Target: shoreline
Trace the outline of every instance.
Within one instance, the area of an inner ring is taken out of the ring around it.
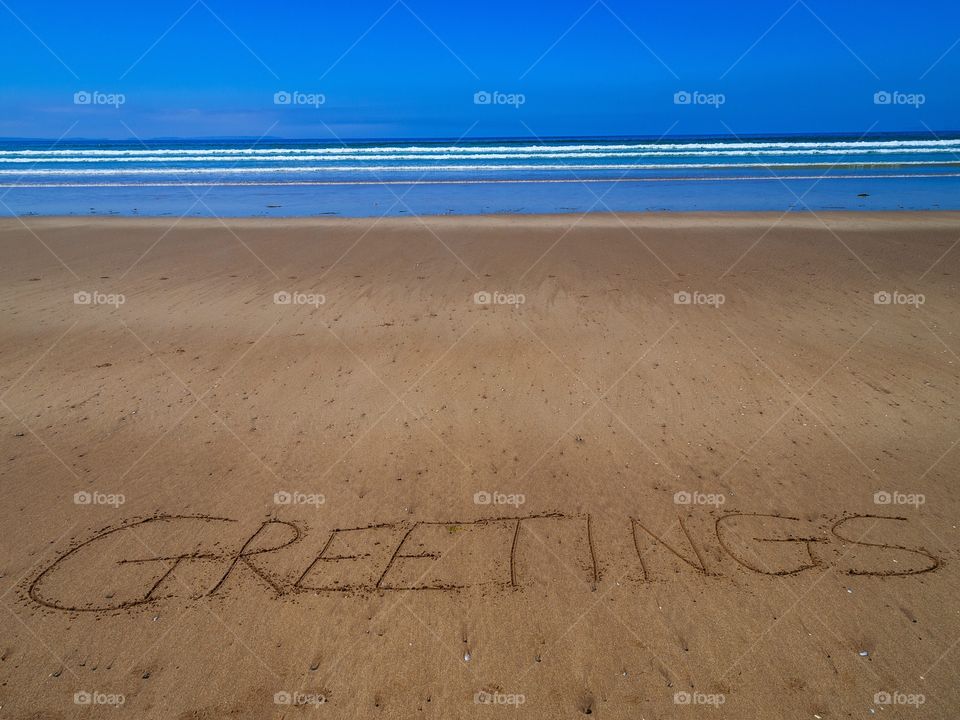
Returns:
[[[592,220],[631,220],[639,223],[680,221],[688,220],[694,223],[716,220],[741,220],[756,221],[781,219],[781,223],[810,220],[816,224],[817,218],[841,220],[845,219],[884,220],[901,218],[907,221],[917,219],[927,222],[933,220],[960,221],[960,210],[822,210],[797,209],[787,211],[751,210],[627,211],[603,211],[552,213],[498,213],[454,214],[358,216],[347,216],[326,214],[285,216],[257,216],[247,215],[225,216],[127,215],[113,214],[0,216],[0,224],[12,223],[16,227],[23,227],[19,220],[44,223],[51,222],[102,221],[109,223],[159,223],[172,220],[178,223],[213,224],[219,225],[221,221],[241,224],[266,222],[272,224],[364,223],[369,222],[385,223],[427,221],[441,222],[520,221],[568,220],[579,217]]]

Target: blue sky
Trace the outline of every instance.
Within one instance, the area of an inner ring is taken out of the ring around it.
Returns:
[[[92,3],[3,0],[0,4],[0,136],[45,137],[274,136],[296,138],[547,136],[563,135],[909,131],[960,130],[960,2],[746,0],[734,3],[630,0],[459,3],[428,0],[371,0],[348,3],[256,3],[245,0],[172,0],[162,3],[101,2]],[[83,91],[122,95],[124,103],[75,105],[74,94]],[[475,104],[478,90],[523,96],[523,104]],[[277,105],[273,98],[280,90],[322,97],[324,103]],[[703,103],[675,104],[676,92],[702,93]],[[877,105],[873,96],[882,91],[902,93],[899,101]]]

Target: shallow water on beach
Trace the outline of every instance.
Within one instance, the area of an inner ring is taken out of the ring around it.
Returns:
[[[279,141],[74,142],[51,145],[36,141],[0,141],[0,214],[295,216],[324,214],[350,216],[421,214],[547,213],[599,211],[787,210],[960,210],[960,137],[876,135],[867,137],[691,138],[661,140],[646,138],[614,139],[365,142],[343,144]]]

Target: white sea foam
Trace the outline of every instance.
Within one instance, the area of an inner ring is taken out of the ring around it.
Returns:
[[[8,158],[0,157],[0,165],[50,163],[67,164],[122,163],[239,163],[243,162],[274,163],[288,162],[395,161],[427,160],[434,161],[448,160],[591,159],[645,157],[754,157],[811,156],[894,155],[957,154],[960,148],[936,147],[921,150],[897,148],[880,148],[856,151],[830,148],[811,150],[753,150],[747,151],[725,150],[699,151],[574,152],[554,153],[482,153],[462,154],[456,153],[423,155],[413,154],[392,154],[388,153],[357,156],[343,154],[315,155],[251,156],[227,157],[209,154],[200,155],[162,156],[81,157]]]
[[[563,172],[615,170],[714,170],[733,168],[880,168],[884,167],[897,168],[932,166],[960,166],[958,161],[861,162],[759,163],[740,162],[716,163],[626,164],[622,163],[566,165],[507,164],[431,165],[376,165],[267,167],[131,168],[25,169],[20,170],[0,169],[0,175],[37,176],[77,176],[204,175],[279,174],[339,172],[381,173],[400,172],[420,173],[439,172],[547,171]]]
[[[263,148],[188,148],[90,149],[0,150],[0,159],[13,158],[106,158],[167,156],[171,157],[184,156],[244,156],[389,155],[487,155],[518,154],[552,155],[573,152],[658,152],[669,154],[697,151],[712,153],[731,151],[798,151],[805,152],[828,151],[834,152],[883,150],[924,152],[939,149],[960,149],[960,139],[932,140],[876,140],[809,142],[792,142],[788,141],[659,143],[595,144],[477,145],[473,144],[434,146],[398,145],[349,146],[290,148],[283,147]]]

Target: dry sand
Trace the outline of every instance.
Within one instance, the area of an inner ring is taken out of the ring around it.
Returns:
[[[960,715],[957,532],[960,456],[960,214],[899,214],[737,215],[433,218],[367,220],[7,219],[0,222],[0,476],[2,480],[0,716],[18,718],[458,718],[462,717],[749,718],[954,718]],[[892,304],[876,304],[875,292],[901,293]],[[497,303],[477,304],[478,292],[496,293]]]

